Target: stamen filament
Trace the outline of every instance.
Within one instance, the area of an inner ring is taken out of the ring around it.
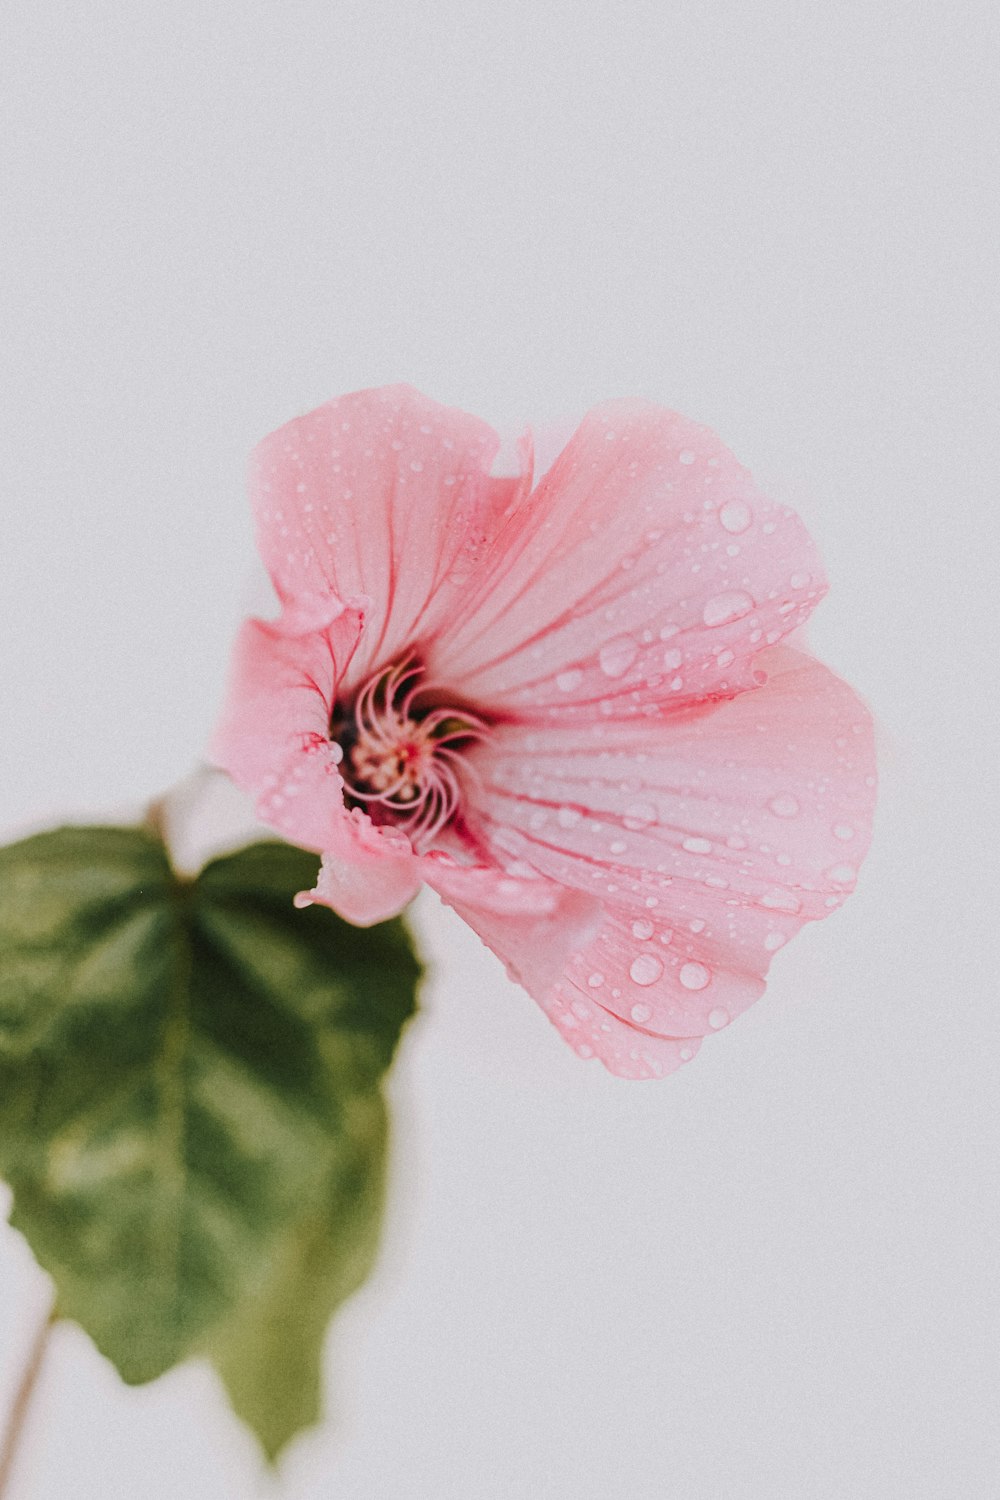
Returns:
[[[410,658],[372,675],[357,693],[347,722],[353,721],[345,740],[341,771],[349,800],[368,809],[376,821],[392,821],[404,830],[413,843],[427,846],[452,819],[462,800],[461,775],[468,768],[462,751],[472,742],[482,740],[489,731],[484,720],[468,710],[437,705],[421,713],[418,700],[429,691],[421,681],[424,667]]]

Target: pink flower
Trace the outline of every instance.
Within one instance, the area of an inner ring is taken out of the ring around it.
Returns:
[[[760,995],[771,956],[806,922],[825,916],[850,893],[869,840],[875,787],[872,723],[853,692],[813,658],[778,643],[805,620],[827,586],[814,547],[795,513],[766,500],[714,434],[676,414],[639,401],[615,401],[592,410],[534,489],[530,441],[522,440],[520,478],[490,476],[499,441],[488,425],[401,386],[346,395],[282,427],[255,450],[251,480],[260,548],[283,606],[279,619],[244,624],[213,756],[257,799],[258,814],[289,840],[324,854],[316,890],[298,899],[325,902],[354,923],[371,924],[398,912],[425,881],[465,918],[578,1052],[627,1077],[661,1076],[693,1056],[705,1035],[726,1025]]]

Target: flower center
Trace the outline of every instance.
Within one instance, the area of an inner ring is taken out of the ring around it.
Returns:
[[[458,770],[464,750],[486,732],[483,721],[467,710],[420,703],[430,692],[418,682],[424,668],[410,661],[376,672],[358,692],[349,708],[337,705],[331,718],[330,737],[344,750],[341,768],[348,805],[363,807],[377,824],[393,823],[401,827],[416,847],[426,847],[453,817],[461,798]]]

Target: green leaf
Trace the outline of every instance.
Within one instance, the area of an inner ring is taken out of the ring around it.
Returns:
[[[285,1226],[269,1262],[236,1311],[219,1329],[206,1350],[225,1382],[235,1411],[257,1434],[268,1456],[273,1459],[296,1432],[319,1419],[321,1412],[321,1354],[332,1313],[365,1281],[375,1258],[380,1224],[387,1121],[383,1102],[377,1094],[358,1095],[352,1117],[345,1122],[344,1147],[315,1196]]]
[[[65,828],[0,850],[0,1171],[14,1191],[12,1218],[57,1286],[59,1313],[80,1323],[130,1384],[150,1380],[194,1353],[214,1360],[238,1409],[271,1455],[319,1413],[319,1353],[330,1316],[371,1269],[380,1221],[386,1140],[381,1080],[413,1003],[420,969],[399,921],[364,930],[349,927],[324,908],[293,909],[292,895],[314,884],[316,858],[279,843],[259,844],[208,865],[194,882],[175,876],[161,841],[141,828]]]

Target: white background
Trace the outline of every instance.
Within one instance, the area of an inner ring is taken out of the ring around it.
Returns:
[[[398,1121],[393,1195],[380,1274],[346,1311],[330,1344],[331,1421],[295,1446],[272,1488],[206,1371],[180,1370],[150,1389],[127,1393],[75,1329],[58,1332],[32,1414],[10,1500],[634,1500],[951,1500],[1000,1493],[997,1411],[997,752],[998,574],[996,385],[996,5],[958,3],[482,0],[86,3],[8,0],[4,8],[3,166],[2,655],[3,827],[141,800],[183,774],[203,747],[255,566],[242,472],[251,444],[280,422],[338,392],[401,378],[505,426],[570,416],[607,395],[646,394],[713,425],[772,494],[796,505],[820,542],[834,585],[811,630],[811,645],[870,699],[881,725],[882,790],[876,844],[854,899],[776,958],[769,996],[671,1082],[626,1084],[578,1061],[456,918],[427,902],[417,916],[435,970],[394,1078]],[[17,1235],[0,1233],[0,1395],[10,1391],[45,1289]]]

